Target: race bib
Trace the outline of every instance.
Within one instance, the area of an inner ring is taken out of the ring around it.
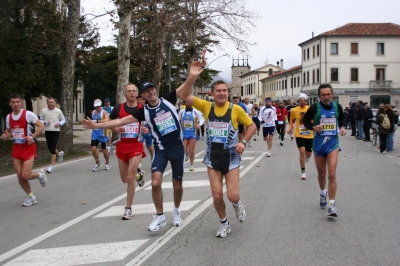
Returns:
[[[122,133],[122,137],[125,138],[136,138],[138,137],[139,129],[139,123],[137,122],[132,123],[126,124],[124,128],[125,128],[124,133]]]
[[[311,133],[309,129],[304,126],[304,124],[300,124],[299,127],[299,131],[300,135],[309,135]]]
[[[284,121],[278,121],[279,126],[280,125],[284,124]]]
[[[210,120],[209,124],[209,128],[208,131],[210,140],[211,142],[220,143],[225,143],[227,142],[228,134],[228,125],[230,125],[226,122],[211,122]]]
[[[321,118],[320,121],[320,125],[322,126],[322,130],[320,134],[321,135],[327,136],[328,135],[336,135],[337,133],[336,122],[336,118]]]
[[[184,120],[183,122],[183,126],[185,130],[188,130],[193,129],[193,121],[189,120]]]
[[[167,112],[155,118],[154,119],[156,125],[161,135],[163,136],[176,130],[177,130],[177,125],[176,127],[175,121],[170,111]]]
[[[12,130],[12,136],[14,140],[14,143],[17,144],[23,144],[25,143],[25,139],[24,130],[23,128],[15,128],[13,129]]]

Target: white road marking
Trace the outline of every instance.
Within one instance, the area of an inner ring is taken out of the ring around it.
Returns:
[[[184,180],[182,185],[184,189],[190,187],[198,187],[209,186],[209,180],[204,180],[188,181]],[[172,182],[163,182],[162,185],[162,189],[172,189]],[[150,190],[152,189],[150,186],[145,189],[146,190]]]
[[[143,240],[139,240],[121,242],[94,244],[92,245],[86,245],[66,247],[34,250],[31,250],[11,261],[4,265],[11,266],[40,265],[55,266],[79,265],[88,264],[93,264],[105,262],[118,261],[122,260],[149,240],[147,239]]]
[[[241,157],[242,162],[244,160],[252,160],[256,157]],[[195,159],[194,162],[203,162],[203,159]]]
[[[149,204],[132,205],[132,211],[133,215],[147,214],[156,213],[156,211],[153,203]],[[103,212],[102,212],[92,218],[97,218],[110,217],[121,216],[123,212],[125,206],[113,206],[108,209]],[[182,201],[180,205],[180,211],[185,211],[189,210],[199,202],[199,200],[196,200],[192,201]],[[174,203],[172,202],[164,202],[163,204],[163,208],[164,212],[172,212],[172,211],[174,207]]]
[[[184,170],[184,173],[188,173],[203,172],[207,172],[207,167],[196,167],[195,166],[194,171],[190,171],[189,168],[185,168]],[[245,166],[240,166],[240,170],[241,169]]]
[[[205,210],[213,204],[213,199],[214,198],[210,197],[206,200],[183,220],[181,226],[177,227],[174,227],[169,230],[162,236],[157,240],[155,241],[137,256],[132,260],[125,265],[127,266],[140,265],[146,261],[153,254],[164,245],[178,233],[187,225]],[[244,169],[244,170],[240,172],[240,178],[243,176],[259,162],[266,154],[266,152],[264,152]],[[226,187],[224,187],[224,194],[226,190]]]

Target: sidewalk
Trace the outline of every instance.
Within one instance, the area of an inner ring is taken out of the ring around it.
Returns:
[[[73,127],[73,137],[74,135],[73,142],[75,144],[90,144],[91,138],[92,130],[84,128],[82,124],[74,124]],[[44,133],[44,130],[38,139],[37,137],[38,141],[42,141],[44,142],[46,141]]]

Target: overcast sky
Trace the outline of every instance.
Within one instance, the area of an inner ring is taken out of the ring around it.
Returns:
[[[381,0],[377,1],[365,0],[338,0],[333,2],[312,0],[305,0],[301,1],[295,0],[282,1],[272,0],[246,0],[248,10],[257,12],[261,17],[256,23],[256,27],[249,39],[258,43],[249,50],[249,64],[253,70],[262,66],[267,62],[274,65],[283,58],[285,70],[301,64],[301,50],[298,44],[312,38],[312,31],[315,37],[321,33],[344,25],[348,23],[385,23],[390,22],[400,25],[400,5],[398,0]],[[208,67],[221,71],[220,76],[230,81],[231,73],[232,59],[244,56],[231,44],[223,42],[224,50],[217,50],[207,55],[208,62],[212,62]],[[101,40],[100,45],[115,45],[113,41],[113,34],[117,34],[117,31],[112,31],[113,26],[109,22],[110,17],[106,16],[95,20],[100,28]],[[115,7],[109,0],[80,0],[86,13],[100,14]],[[231,56],[221,56],[227,53]]]

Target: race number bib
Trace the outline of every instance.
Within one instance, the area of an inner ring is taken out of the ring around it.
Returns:
[[[184,120],[183,122],[183,126],[185,130],[188,130],[193,129],[193,121],[189,120]]]
[[[322,126],[322,130],[320,134],[321,135],[327,136],[328,135],[336,135],[337,133],[336,122],[336,118],[321,118],[320,121],[320,125]]]
[[[225,122],[211,122],[210,120],[209,125],[209,130],[208,128],[209,137],[211,142],[220,143],[225,143],[227,142],[228,134],[228,126],[229,124]]]
[[[284,121],[278,121],[279,126],[280,125],[284,124]]]
[[[23,144],[25,143],[25,139],[24,130],[23,128],[15,128],[13,129],[12,130],[12,136],[14,140],[14,143],[17,144]]]
[[[176,130],[177,130],[177,125],[176,127],[175,121],[170,111],[167,112],[155,118],[154,119],[156,125],[161,135],[163,136]]]
[[[139,129],[139,123],[137,122],[133,122],[135,123],[130,123],[125,125],[125,130],[123,134],[122,132],[122,137],[125,138],[136,138],[138,137]]]
[[[310,130],[303,125],[305,124],[300,124],[299,127],[299,131],[300,135],[308,135],[310,134]]]

